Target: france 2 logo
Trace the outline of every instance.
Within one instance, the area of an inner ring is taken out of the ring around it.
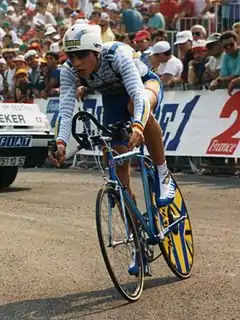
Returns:
[[[237,112],[236,118],[233,124],[226,130],[222,133],[212,139],[207,149],[206,155],[207,154],[229,155],[233,155],[237,148],[239,144],[240,138],[235,137],[240,131],[240,92],[237,92],[228,100],[224,106],[220,115],[220,118],[230,118],[233,112]]]

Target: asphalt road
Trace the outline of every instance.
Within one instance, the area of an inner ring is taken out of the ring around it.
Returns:
[[[240,181],[227,178],[201,177],[186,175],[176,175],[180,184],[188,205],[194,232],[195,248],[195,263],[192,277],[180,282],[171,272],[161,258],[154,263],[154,277],[146,279],[144,291],[140,300],[135,303],[128,303],[121,298],[113,286],[102,259],[97,239],[94,215],[96,192],[103,183],[98,173],[81,170],[32,170],[20,172],[13,187],[0,193],[0,263],[0,320],[42,319],[46,320],[117,319],[130,319],[207,320],[240,320]],[[138,177],[133,177],[134,187],[138,198],[141,203],[141,189]]]

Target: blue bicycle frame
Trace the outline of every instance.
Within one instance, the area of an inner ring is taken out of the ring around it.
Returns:
[[[140,150],[132,151],[126,153],[113,156],[112,152],[108,150],[107,155],[108,164],[109,178],[108,182],[114,184],[118,189],[120,196],[120,201],[122,208],[124,216],[125,216],[125,211],[124,202],[126,203],[131,212],[137,219],[140,223],[147,234],[149,238],[148,239],[148,244],[158,244],[160,240],[155,223],[154,222],[155,216],[156,214],[158,219],[158,207],[152,206],[151,195],[149,189],[149,184],[147,176],[147,170],[145,166],[145,160],[146,158]],[[115,164],[120,164],[124,161],[132,158],[137,157],[139,161],[141,171],[141,175],[145,200],[146,208],[148,219],[148,224],[145,218],[139,210],[125,187],[121,183],[115,172]],[[166,228],[160,231],[165,235],[169,233],[180,221],[186,218],[186,215],[183,215],[175,221]],[[126,224],[126,232],[128,238],[128,227]],[[111,235],[111,232],[108,233]]]

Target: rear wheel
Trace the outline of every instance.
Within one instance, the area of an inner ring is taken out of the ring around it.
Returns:
[[[139,299],[143,290],[144,280],[144,275],[142,255],[138,234],[134,223],[131,216],[127,210],[125,210],[125,216],[120,203],[119,193],[111,187],[105,187],[100,190],[97,196],[96,207],[96,220],[98,237],[101,250],[108,272],[115,286],[121,295],[126,299],[130,301],[135,301]],[[133,249],[136,253],[136,261],[138,261],[138,275],[134,276],[128,274],[128,268],[131,262]]]
[[[15,181],[18,171],[18,167],[0,167],[0,190],[6,187],[8,187]]]

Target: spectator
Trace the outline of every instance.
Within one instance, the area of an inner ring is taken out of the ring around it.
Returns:
[[[0,94],[1,96],[4,92],[4,75],[7,67],[6,60],[4,58],[0,58]]]
[[[13,48],[13,45],[12,38],[11,34],[6,34],[3,36],[2,43],[2,47],[5,48]]]
[[[101,17],[101,13],[97,11],[93,11],[90,17],[90,22],[94,24],[99,24],[100,22]]]
[[[166,29],[174,30],[175,29],[174,18],[178,13],[179,12],[178,7],[177,1],[175,0],[160,0],[160,8],[159,10],[164,17],[165,19],[166,25]]]
[[[107,8],[108,13],[110,17],[110,26],[114,33],[119,33],[121,30],[121,23],[120,12],[116,3],[111,3]]]
[[[30,99],[32,98],[31,89],[28,79],[28,74],[27,69],[21,68],[19,69],[17,69],[15,76],[15,101],[20,103],[29,102]]]
[[[237,36],[237,43],[239,47],[240,45],[240,22],[237,22],[233,24],[232,28],[235,33]]]
[[[43,39],[45,31],[45,25],[43,20],[37,19],[39,20],[35,20],[34,26],[36,33],[36,37],[39,39]]]
[[[151,3],[149,7],[149,12],[150,18],[147,24],[148,29],[150,33],[154,32],[159,29],[165,29],[165,21],[164,17],[159,11],[159,5],[156,3]]]
[[[26,61],[30,70],[29,71],[29,82],[31,85],[32,92],[34,93],[35,97],[39,97],[39,92],[41,91],[42,87],[42,86],[40,83],[40,75],[41,77],[40,70],[40,64],[36,50],[30,50],[25,53],[24,58]]]
[[[201,25],[193,25],[191,28],[192,35],[193,37],[193,41],[197,41],[203,39],[205,40],[207,35],[206,29]]]
[[[179,52],[179,57],[183,64],[183,71],[180,79],[179,77],[178,82],[175,78],[175,83],[177,82],[181,83],[180,82],[186,83],[188,80],[188,74],[189,62],[194,59],[193,58],[193,54],[192,49],[191,51],[193,39],[191,31],[187,30],[183,30],[185,31],[178,32],[176,36],[176,41],[174,44],[178,46]]]
[[[36,7],[37,14],[35,16],[33,20],[34,23],[34,25],[36,20],[42,20],[46,26],[46,24],[52,24],[54,26],[58,25],[54,17],[51,13],[47,11],[47,5],[46,5],[38,0]]]
[[[206,41],[204,40],[199,40],[195,42],[194,41],[192,48],[193,56],[193,60],[189,61],[188,76],[188,83],[195,89],[201,89],[203,84],[202,80],[205,70],[205,66],[208,60],[207,61],[207,56]]]
[[[143,18],[140,12],[139,12],[135,9],[132,8],[132,4],[131,0],[123,0],[121,1],[122,15],[122,28],[121,32],[124,33],[133,34],[142,29],[143,25]]]
[[[171,47],[169,43],[165,41],[160,41],[153,45],[149,50],[150,59],[153,66],[157,74],[159,75],[163,85],[172,85],[174,82],[174,78],[176,77],[180,77],[181,73],[182,73],[183,67],[182,63],[179,59],[172,55],[171,51]]]
[[[133,44],[136,51],[140,51],[141,55],[141,60],[150,68],[151,68],[151,64],[149,59],[149,55],[147,51],[149,48],[151,44],[151,37],[150,33],[146,30],[141,30],[137,32],[134,39],[133,40]]]
[[[7,68],[4,75],[4,81],[5,89],[4,91],[7,98],[10,99],[14,97],[14,79],[16,68],[15,62],[13,61],[16,56],[16,49],[6,48],[4,49],[2,49],[2,55],[5,60],[6,60],[7,64]]]
[[[221,34],[217,33],[214,33],[208,37],[206,44],[206,47],[208,51],[209,60],[207,61],[205,72],[203,76],[203,82],[205,83],[209,83],[213,80],[217,78],[219,75],[222,64],[223,58],[223,54],[224,56],[222,45],[220,41]]]
[[[115,41],[115,36],[109,25],[110,19],[109,15],[105,12],[102,12],[101,15],[100,23],[99,24],[101,28],[101,32],[102,42]]]
[[[216,79],[211,82],[210,87],[211,90],[214,90],[225,85],[230,82],[235,78],[236,78],[239,73],[240,57],[240,49],[238,48],[237,41],[237,35],[232,31],[225,31],[221,36],[220,38],[225,54],[223,58],[222,65],[220,71],[220,75]],[[230,83],[230,88],[232,84]]]
[[[20,55],[16,56],[13,60],[16,66],[16,70],[19,69],[27,69],[27,62],[25,60],[23,55]]]
[[[178,13],[175,16],[173,20],[174,23],[180,19],[180,30],[187,30],[191,28],[192,24],[192,18],[196,16],[195,3],[195,1],[191,0],[182,0],[180,4],[179,5]]]
[[[50,97],[57,96],[59,95],[60,79],[60,69],[58,65],[59,61],[59,54],[55,52],[48,52],[46,55],[46,61],[47,65],[45,71],[45,80],[44,78],[45,85],[45,89],[41,91],[41,98],[45,98]]]
[[[160,29],[158,30],[152,34],[152,38],[153,42],[166,41],[168,40],[168,36],[165,30],[164,29]]]

